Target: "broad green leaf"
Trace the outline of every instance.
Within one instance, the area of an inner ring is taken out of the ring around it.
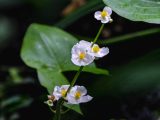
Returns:
[[[54,86],[59,85],[69,84],[69,83],[64,75],[60,72],[59,72],[52,70],[43,69],[39,69],[37,70],[39,79],[41,84],[42,85],[47,88],[50,94],[54,91],[53,90]]]
[[[71,62],[71,47],[79,41],[74,37],[67,33],[55,27],[51,27],[43,25],[33,24],[29,27],[29,28],[24,39],[23,48],[22,46],[21,56],[24,62],[29,66],[36,69],[38,73],[38,75],[41,85],[47,88],[50,94],[52,93],[54,88],[56,85],[60,85],[69,84],[68,80],[66,78],[62,73],[62,72],[69,71],[76,71],[80,68],[76,66]],[[92,65],[85,68],[84,71],[89,72],[96,74],[102,74],[107,75],[109,71],[96,68],[94,64],[92,64]]]
[[[160,1],[158,0],[103,0],[106,5],[110,6],[113,10],[114,11],[121,16],[134,21],[142,21],[152,23],[160,23]]]
[[[111,76],[103,78],[103,80],[100,80],[93,84],[92,89],[94,89],[96,88],[95,94],[104,96],[103,95],[119,96],[126,95],[133,93],[139,95],[149,92],[151,90],[155,89],[160,86],[160,50],[156,50],[158,51],[153,52],[138,59],[130,63],[120,67],[114,68],[116,69],[111,70]]]

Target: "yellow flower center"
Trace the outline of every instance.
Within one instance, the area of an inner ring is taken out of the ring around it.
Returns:
[[[81,96],[81,92],[77,91],[75,94],[75,99],[79,99]]]
[[[84,52],[81,52],[79,55],[79,59],[84,59],[86,55]]]
[[[102,17],[104,18],[109,15],[108,14],[106,11],[102,11],[101,14]]]
[[[97,53],[101,50],[100,49],[98,45],[96,45],[92,47],[92,51],[95,53]]]
[[[64,97],[66,93],[66,90],[64,89],[60,91],[62,92],[61,93],[62,97]]]

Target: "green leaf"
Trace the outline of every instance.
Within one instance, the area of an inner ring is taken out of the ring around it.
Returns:
[[[79,105],[73,104],[67,104],[65,103],[64,105],[72,110],[73,110],[82,115],[84,114],[82,113]]]
[[[112,76],[109,76],[107,79],[106,77],[101,80],[98,81],[92,85],[92,89],[96,89],[95,93],[93,93],[101,96],[105,95],[118,96],[134,94],[139,95],[149,92],[151,90],[158,88],[160,85],[160,49],[156,51],[155,51],[136,60],[130,63],[120,67],[118,67],[112,70],[111,71]]]
[[[56,85],[62,85],[69,84],[69,83],[65,76],[60,72],[59,72],[52,70],[43,69],[39,69],[37,70],[38,74],[38,75],[41,85],[47,88],[50,94],[52,94],[53,90]]]
[[[68,80],[66,78],[62,73],[62,72],[69,71],[76,71],[80,68],[79,67],[74,65],[71,61],[71,49],[78,41],[76,38],[65,32],[55,27],[51,27],[43,25],[33,24],[29,27],[29,28],[25,36],[24,41],[21,52],[21,56],[24,62],[29,66],[33,68],[37,69],[38,75],[41,85],[47,88],[50,94],[52,93],[55,86],[60,85],[69,84]],[[89,72],[96,74],[102,74],[107,75],[109,71],[96,68],[94,64],[92,64],[84,69],[84,71]]]
[[[142,21],[152,23],[160,23],[160,1],[158,0],[103,0],[106,5],[110,6],[113,10],[114,11],[121,16],[134,21]]]

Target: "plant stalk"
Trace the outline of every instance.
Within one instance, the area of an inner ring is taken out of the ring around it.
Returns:
[[[68,92],[69,92],[76,82],[78,78],[84,67],[85,66],[81,66],[74,77],[68,89],[67,90],[66,94],[65,95],[66,98]],[[60,120],[61,118],[61,106],[64,102],[64,99],[60,99],[57,104],[56,111],[56,120]],[[99,37],[102,30],[104,26],[104,24],[102,24],[94,40],[93,41],[92,46],[91,44],[91,48],[96,42],[98,38]]]
[[[61,106],[63,103],[63,99],[60,99],[57,104],[56,109],[55,120],[61,120]]]
[[[100,34],[104,27],[104,24],[102,24],[94,40],[93,41],[92,45],[90,46],[92,46],[96,43],[98,38],[100,35]]]

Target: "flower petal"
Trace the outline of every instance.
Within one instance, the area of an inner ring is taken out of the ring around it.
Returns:
[[[105,17],[104,19],[101,19],[101,23],[108,23],[110,21],[109,17]]]
[[[57,86],[55,86],[53,93],[53,94],[55,98],[55,100],[59,100],[62,96],[61,92],[63,91],[61,90],[66,90],[66,92],[69,87],[69,85],[62,85],[61,87]]]
[[[101,49],[99,53],[99,56],[102,57],[108,54],[109,52],[109,48],[108,47],[105,47],[101,48]]]
[[[53,95],[55,96],[55,100],[59,100],[62,96],[59,92],[54,92]]]
[[[95,12],[94,16],[97,20],[101,20],[102,19],[101,14],[101,13],[102,12],[98,11],[96,12]]]
[[[94,98],[90,96],[89,95],[85,96],[83,96],[79,99],[76,99],[72,96],[69,95],[67,96],[68,104],[76,104],[88,102],[92,100]]]
[[[61,91],[63,89],[67,90],[68,89],[70,85],[62,85],[61,87]]]
[[[55,86],[53,94],[55,92],[56,92],[60,91],[60,87],[59,86]]]
[[[82,61],[84,62],[83,65],[84,66],[88,65],[92,63],[94,60],[96,58],[87,53],[85,59]]]
[[[76,58],[77,57],[72,57],[71,60],[75,65],[80,66],[85,66],[91,64],[94,60],[95,58],[87,54],[86,57],[87,58],[85,58],[82,60],[81,61],[78,57]]]
[[[107,12],[109,16],[112,14],[112,9],[111,8],[106,6],[103,10]]]
[[[81,103],[83,103],[91,101],[91,100],[94,98],[88,95],[86,96],[82,96],[79,101]]]
[[[87,91],[85,87],[83,86],[77,86],[77,91],[79,91],[82,95],[82,96],[87,94]]]
[[[74,97],[70,94],[67,95],[68,104],[79,104],[79,101],[76,100],[75,97]]]
[[[74,96],[75,92],[76,94],[77,88],[79,86],[75,85],[77,86],[72,87],[70,91],[70,95],[73,96]]]
[[[85,87],[84,86],[80,86],[76,85],[75,86],[71,88],[70,92],[68,93],[66,99],[67,97],[68,103],[69,104],[77,104],[87,102],[91,100],[93,98],[90,96],[85,94],[87,94],[87,91]],[[80,95],[77,99],[76,95],[79,91]]]
[[[91,46],[92,44],[92,43],[84,40],[80,40],[82,41],[79,41],[79,45],[82,47],[86,48]]]
[[[102,57],[108,54],[109,52],[109,48],[107,47],[99,48],[99,46],[96,44],[92,45],[94,46],[88,51],[88,55],[89,54],[94,57]],[[94,52],[92,48],[94,47],[97,46],[98,46],[98,52],[97,50],[95,53],[95,50]]]

